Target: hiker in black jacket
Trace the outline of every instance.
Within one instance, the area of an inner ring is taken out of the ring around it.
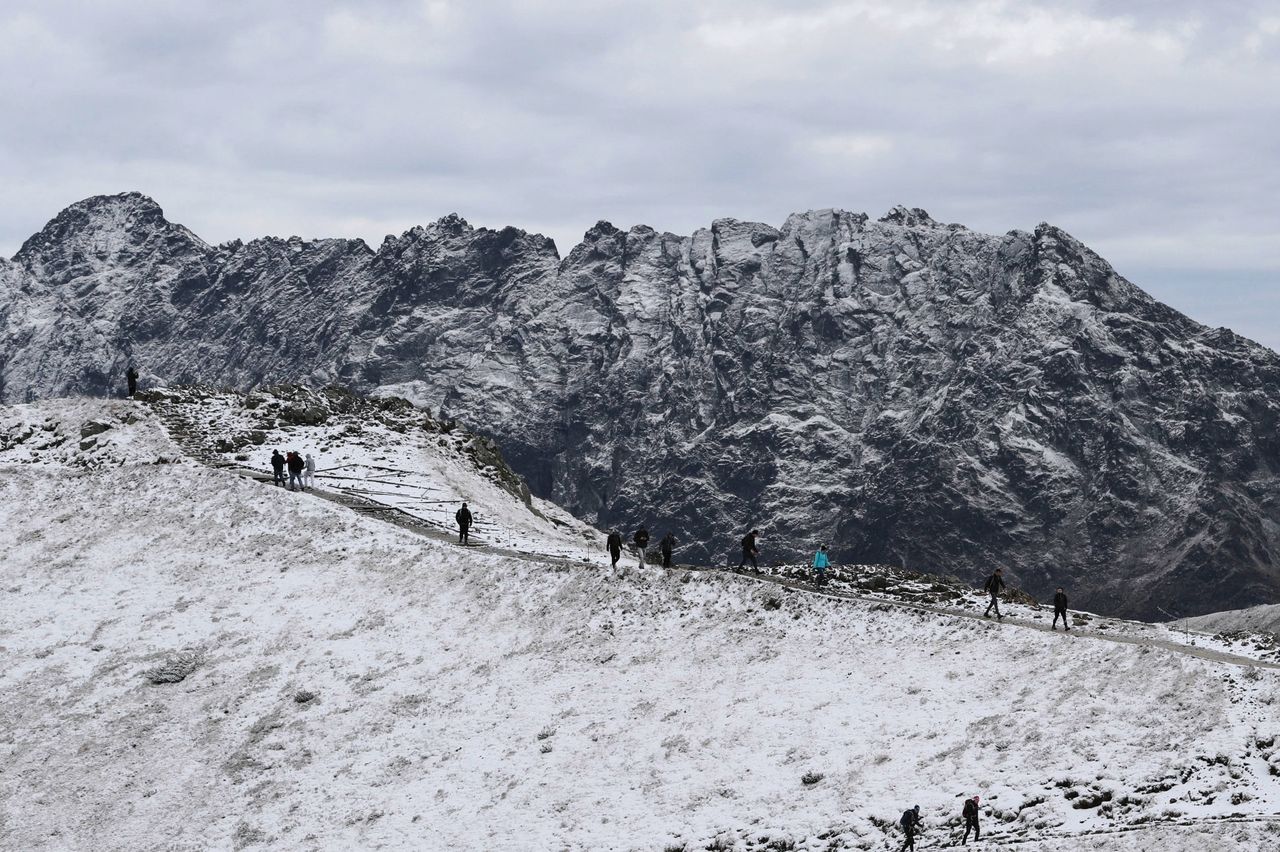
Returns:
[[[288,469],[289,477],[289,482],[288,486],[291,491],[296,490],[300,491],[304,488],[302,475],[305,468],[305,463],[300,454],[294,451],[289,451],[286,456],[286,465]]]
[[[964,821],[965,829],[961,845],[966,845],[970,831],[972,830],[975,842],[980,841],[979,816],[979,797],[975,796],[966,800],[962,809],[962,816]]]
[[[1070,629],[1067,610],[1068,604],[1068,599],[1062,587],[1058,587],[1053,599],[1054,607],[1054,619],[1052,629],[1056,630],[1056,627],[1060,617],[1064,626],[1064,630],[1069,631]]]
[[[989,618],[992,608],[994,608],[999,621],[1003,618],[998,605],[998,597],[1005,587],[1002,574],[1002,569],[997,568],[994,573],[987,580],[984,586],[984,591],[990,595],[991,599],[989,604],[983,616]]]
[[[905,841],[901,852],[915,849],[914,842],[915,834],[920,824],[920,820],[919,813],[920,809],[919,805],[915,805],[912,809],[905,811],[900,820],[900,824],[904,831],[906,836]]]
[[[459,543],[465,545],[469,545],[469,529],[473,522],[472,514],[469,510],[467,503],[463,502],[461,508],[456,512],[455,517],[459,531]]]
[[[137,393],[137,389],[139,374],[134,366],[130,365],[127,370],[126,375],[128,393],[128,397],[132,397]]]
[[[634,533],[633,540],[638,552],[638,568],[643,570],[646,566],[646,551],[650,538],[649,531],[642,525]]]
[[[611,557],[611,571],[616,572],[622,549],[622,539],[620,534],[616,529],[612,529],[608,535],[606,545]]]
[[[668,568],[672,567],[672,557],[675,539],[672,533],[668,532],[660,541],[660,550],[662,558],[662,568]]]
[[[737,570],[741,570],[745,565],[747,561],[751,562],[753,570],[758,570],[757,556],[759,551],[757,545],[758,531],[754,529],[741,540],[742,556]]]
[[[273,451],[271,458],[271,463],[274,473],[273,484],[281,487],[285,486],[285,476],[284,472],[285,464],[285,458],[277,449]]]

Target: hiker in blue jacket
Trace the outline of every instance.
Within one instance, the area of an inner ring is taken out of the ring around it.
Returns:
[[[814,556],[812,566],[816,574],[816,583],[823,586],[826,582],[826,571],[829,565],[828,548],[826,544],[822,544]]]

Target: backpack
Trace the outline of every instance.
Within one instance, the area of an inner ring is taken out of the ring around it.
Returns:
[[[754,549],[754,538],[749,534],[743,538],[741,544],[743,551],[749,551]]]
[[[962,810],[962,816],[967,819],[976,817],[978,814],[978,809],[976,804],[970,799],[966,801]]]
[[[904,812],[900,820],[900,825],[904,828],[908,828],[913,825],[916,817],[914,810],[909,809]]]

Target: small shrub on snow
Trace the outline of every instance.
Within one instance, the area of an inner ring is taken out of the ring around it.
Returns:
[[[801,779],[803,786],[812,786],[817,784],[823,780],[825,776],[824,774],[812,771],[809,771],[804,774]]]
[[[153,685],[181,682],[193,672],[199,665],[201,661],[200,653],[194,651],[183,651],[167,659],[160,665],[143,673]]]
[[[554,728],[549,726],[543,728],[536,736],[536,740],[540,741],[548,739],[553,736],[556,732]]]

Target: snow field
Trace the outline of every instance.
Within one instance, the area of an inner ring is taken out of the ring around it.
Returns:
[[[1086,841],[1073,834],[1154,820],[1274,815],[1280,796],[1257,741],[1278,735],[1275,672],[1239,670],[1159,651],[973,622],[893,607],[829,601],[716,574],[657,571],[611,583],[593,568],[512,559],[437,544],[317,500],[190,465],[128,465],[87,473],[10,466],[2,477],[5,616],[0,631],[0,845],[7,849],[303,848],[617,849],[700,848],[717,840],[743,850],[787,841],[802,849],[890,848],[882,825],[918,801],[933,846],[965,795],[981,794],[989,836],[1039,849],[1170,848],[1207,836],[1215,849],[1256,849],[1268,825],[1161,827]],[[184,648],[200,654],[199,666],[181,683],[152,685],[143,674]],[[1111,799],[1077,810],[1067,794]]]

